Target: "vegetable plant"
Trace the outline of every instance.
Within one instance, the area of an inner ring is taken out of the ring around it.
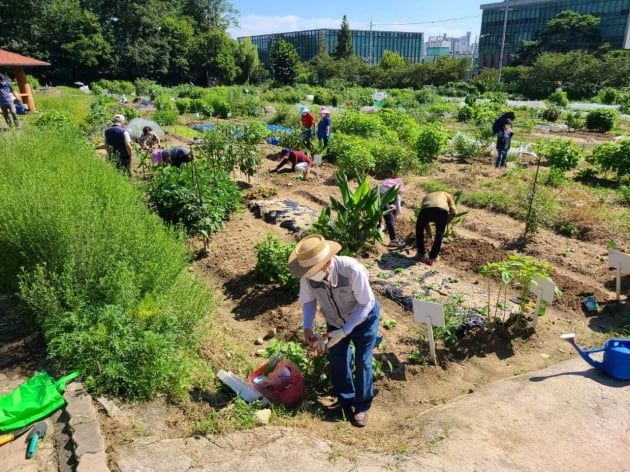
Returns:
[[[299,280],[290,274],[287,261],[291,252],[296,245],[293,243],[286,244],[281,242],[277,236],[273,233],[268,233],[264,240],[257,243],[255,247],[257,258],[255,269],[254,271],[257,278],[265,282],[278,282],[291,292],[297,294],[299,287]]]

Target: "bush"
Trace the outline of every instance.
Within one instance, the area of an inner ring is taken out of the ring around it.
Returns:
[[[257,258],[255,269],[254,271],[257,278],[264,282],[277,282],[283,285],[283,287],[292,293],[297,294],[299,290],[299,279],[291,275],[288,266],[287,261],[296,243],[283,244],[274,233],[268,233],[263,241],[258,242],[255,247]]]
[[[394,177],[406,174],[412,170],[414,166],[414,159],[413,152],[406,147],[398,144],[392,144],[375,141],[371,149],[371,153],[375,158],[374,175],[378,178],[383,178]]]
[[[587,129],[604,133],[605,132],[609,131],[614,127],[617,115],[615,111],[609,110],[600,109],[590,111],[587,115],[585,124]]]
[[[207,236],[221,229],[231,213],[237,210],[241,195],[235,182],[231,180],[227,172],[223,171],[216,171],[211,168],[213,162],[201,161],[195,164],[185,165],[180,168],[174,167],[165,167],[155,176],[148,189],[150,201],[157,212],[164,220],[172,224],[182,224],[190,234],[200,234]]]
[[[563,107],[567,106],[569,102],[566,92],[561,90],[557,90],[552,93],[551,93],[547,99],[550,102],[558,106]]]
[[[477,141],[474,137],[458,132],[455,136],[453,140],[453,144],[457,157],[462,160],[466,160],[478,155],[480,150],[480,146],[478,145]]]
[[[187,98],[183,98],[185,99],[179,99],[175,101],[175,105],[179,114],[181,115],[190,112],[191,108],[191,104],[192,100]]]
[[[329,151],[335,158],[341,172],[353,177],[364,176],[372,172],[375,166],[375,159],[371,152],[368,142],[364,139],[354,136],[345,135],[341,133],[336,133],[334,139],[330,141],[329,147]]]
[[[467,105],[458,110],[457,117],[457,121],[460,122],[467,122],[471,119],[472,115],[473,112],[471,107]]]
[[[157,217],[147,210],[144,197],[107,163],[95,156],[93,149],[73,130],[41,130],[34,128],[18,140],[0,137],[0,189],[5,196],[0,202],[0,285],[3,293],[17,294],[30,310],[24,313],[27,324],[41,329],[51,356],[60,369],[79,369],[89,391],[134,399],[150,398],[159,392],[180,395],[192,385],[196,360],[198,321],[208,312],[210,299],[207,291],[186,276],[187,254],[185,248]]]
[[[442,153],[448,142],[448,136],[442,124],[437,122],[427,124],[420,129],[415,145],[416,154],[421,162],[427,162],[435,160],[440,153]]]
[[[553,169],[557,169],[564,172],[565,171],[575,168],[579,162],[584,156],[583,150],[573,141],[569,139],[564,140],[552,140],[537,144],[537,151],[546,156],[547,160],[552,168]]]
[[[619,182],[623,176],[630,174],[630,140],[623,140],[615,143],[609,142],[603,143],[593,148],[589,161],[597,163],[605,173],[611,170],[616,171]]]
[[[156,111],[152,116],[153,120],[157,122],[160,126],[167,126],[176,124],[178,121],[178,116],[177,112],[170,110],[164,110],[160,111]]]
[[[601,90],[598,95],[599,101],[604,104],[614,104],[618,103],[621,95],[619,91],[614,88],[608,87]]]
[[[542,118],[547,121],[552,122],[556,122],[560,115],[560,113],[557,109],[553,108],[546,108],[542,113]]]

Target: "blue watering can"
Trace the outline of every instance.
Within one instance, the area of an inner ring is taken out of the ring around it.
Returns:
[[[603,347],[594,349],[586,350],[581,349],[575,340],[575,334],[571,333],[559,336],[571,344],[585,361],[594,367],[603,371],[614,378],[622,380],[630,380],[630,339],[609,339]],[[603,361],[597,361],[590,357],[590,354],[603,351]]]

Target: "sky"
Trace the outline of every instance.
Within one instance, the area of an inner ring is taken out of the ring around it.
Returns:
[[[421,32],[425,33],[425,41],[428,37],[446,34],[450,37],[460,37],[471,31],[471,43],[479,33],[481,22],[480,3],[493,3],[501,0],[489,0],[479,3],[472,0],[323,0],[315,1],[293,0],[231,0],[230,3],[240,12],[239,21],[240,27],[227,30],[233,38],[256,35],[324,28],[338,29],[345,14],[352,30],[369,30],[371,21],[373,30]]]

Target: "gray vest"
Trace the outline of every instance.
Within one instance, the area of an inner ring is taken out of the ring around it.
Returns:
[[[335,257],[336,270],[337,276],[337,286],[333,287],[326,283],[309,280],[307,280],[320,307],[327,324],[331,325],[337,328],[341,328],[351,315],[358,303],[354,296],[350,283],[350,279],[353,269],[345,263],[344,257]]]

